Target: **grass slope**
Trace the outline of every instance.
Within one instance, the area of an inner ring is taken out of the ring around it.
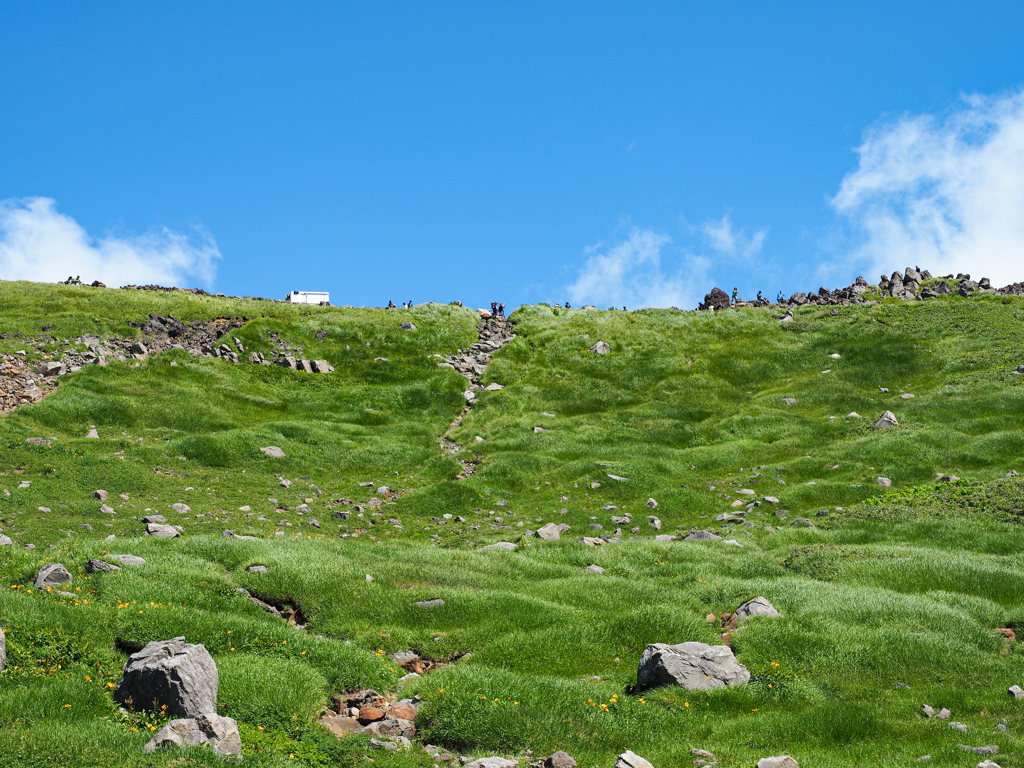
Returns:
[[[271,352],[270,330],[338,369],[328,377],[169,353],[141,364],[89,368],[66,378],[46,400],[0,419],[1,468],[0,525],[20,546],[0,550],[0,624],[7,629],[8,667],[0,676],[0,766],[213,765],[221,761],[202,749],[144,755],[140,748],[163,721],[154,714],[120,712],[110,697],[129,648],[177,634],[207,645],[221,670],[220,707],[241,723],[247,765],[360,765],[365,754],[384,766],[434,765],[424,752],[394,753],[368,747],[364,736],[338,740],[313,722],[330,694],[364,685],[394,691],[402,674],[387,654],[411,648],[430,658],[471,655],[400,688],[427,700],[417,724],[423,740],[465,754],[571,752],[583,766],[608,766],[628,748],[659,766],[684,764],[692,747],[713,750],[722,766],[746,766],[769,754],[790,753],[809,766],[904,765],[927,753],[936,765],[975,765],[958,744],[999,744],[1001,766],[1018,764],[1022,706],[1004,691],[1024,679],[1021,651],[992,630],[1023,623],[1024,483],[998,477],[1021,464],[1021,377],[1015,375],[1024,301],[998,296],[825,310],[806,308],[784,327],[770,310],[712,313],[566,311],[542,306],[517,311],[517,339],[497,354],[486,376],[506,389],[485,393],[452,435],[480,463],[475,475],[458,481],[459,463],[442,455],[438,441],[462,409],[465,380],[433,358],[471,345],[476,317],[464,309],[436,306],[391,312],[0,282],[1,332],[38,336],[42,324],[69,341],[83,333],[134,333],[126,324],[154,312],[190,319],[250,318],[240,335],[248,350]],[[750,620],[730,641],[754,676],[752,684],[711,694],[666,689],[630,694],[639,655],[650,642],[722,641],[706,614],[724,614],[755,594],[769,597],[784,617]],[[301,633],[254,607],[236,588],[300,604],[310,626]],[[576,540],[630,511],[641,538],[590,550]],[[668,532],[707,527],[744,544],[655,542],[645,516],[655,513]],[[38,566],[56,560],[70,567],[77,599],[31,589]],[[751,511],[752,526],[719,526],[741,487],[781,500]],[[332,512],[370,499],[369,480],[399,491],[381,511],[337,522]],[[111,552],[131,552],[148,563],[109,574],[85,574],[85,560]],[[173,541],[144,538],[137,517],[162,513],[185,533]],[[573,527],[557,544],[520,537],[546,521]],[[967,734],[919,715],[922,703],[949,707]],[[868,428],[885,408],[895,411],[901,426],[877,432]],[[520,542],[517,552],[477,551],[480,545],[502,539]],[[109,489],[116,516],[101,514],[93,489]],[[258,448],[281,445],[288,458],[269,459]],[[586,351],[600,338],[613,346],[605,357]],[[412,602],[437,597],[446,605],[428,612]],[[786,525],[797,516],[811,517],[816,529]],[[24,443],[33,434],[54,440],[49,448]],[[936,485],[936,474],[955,473],[962,481]],[[222,539],[227,528],[259,540]],[[24,349],[28,340],[14,337],[3,350]],[[187,516],[169,510],[179,500],[193,509]],[[894,480],[883,495],[875,477]],[[92,423],[102,439],[83,439]]]

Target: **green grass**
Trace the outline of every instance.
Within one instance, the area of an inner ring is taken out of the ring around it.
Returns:
[[[337,739],[314,723],[330,695],[363,686],[424,697],[419,738],[458,754],[542,756],[563,748],[585,766],[610,765],[627,748],[660,766],[686,764],[694,747],[713,750],[723,766],[749,766],[765,755],[790,753],[806,766],[904,765],[927,753],[935,766],[977,764],[957,744],[998,744],[1000,765],[1017,765],[1024,714],[1005,688],[1024,683],[1023,653],[992,630],[1024,624],[1024,483],[1001,475],[1021,467],[1023,377],[1017,376],[1024,300],[989,296],[826,310],[805,307],[784,327],[770,309],[723,313],[589,312],[530,306],[515,313],[517,339],[497,353],[485,378],[506,388],[485,393],[452,435],[479,463],[476,475],[456,481],[461,466],[441,451],[438,441],[462,410],[465,380],[435,358],[472,344],[476,317],[465,309],[437,306],[390,312],[1,282],[2,332],[35,335],[45,321],[59,337],[128,332],[151,311],[191,319],[247,317],[239,336],[248,350],[271,351],[270,331],[337,367],[329,376],[166,353],[134,366],[114,363],[62,378],[55,394],[1,418],[0,527],[20,545],[0,551],[0,624],[7,629],[9,668],[0,675],[0,765],[215,765],[220,761],[203,749],[144,755],[141,748],[163,721],[153,712],[120,712],[109,694],[130,649],[177,634],[207,646],[219,665],[221,711],[241,722],[247,765],[349,766],[367,755],[386,766],[434,765],[424,752],[386,753],[360,738]],[[663,688],[633,695],[637,660],[648,642],[720,641],[720,626],[706,621],[756,595],[768,596],[784,617],[750,620],[730,641],[753,682],[710,694]],[[654,542],[648,514],[662,518],[665,533],[713,529],[743,487],[781,500],[750,511],[751,527],[727,526],[723,536],[744,544]],[[388,654],[405,649],[454,663],[403,686]],[[640,538],[593,550],[576,543],[594,522],[610,533],[623,512],[631,512]],[[56,560],[69,566],[77,599],[31,589],[39,565]],[[310,624],[301,632],[254,606],[237,588],[300,606]],[[85,574],[86,559],[112,552],[137,554],[148,563],[109,574]],[[139,518],[157,511],[185,532],[173,542],[144,538]],[[398,495],[378,511],[333,518],[374,496],[367,481],[389,485]],[[557,544],[522,537],[545,522],[567,522],[572,528]],[[967,735],[919,714],[923,703],[949,707]],[[901,426],[877,432],[869,426],[888,408]],[[90,492],[105,488],[117,515],[104,515]],[[498,539],[518,542],[517,552],[477,550]],[[613,346],[605,357],[586,351],[600,338]],[[271,460],[258,449],[280,445],[288,458]],[[444,598],[443,608],[424,611],[414,601]],[[224,529],[258,537],[253,542],[221,537]],[[51,438],[50,448],[24,443],[29,435]],[[815,529],[789,526],[798,515],[814,520]],[[938,474],[958,474],[959,483],[935,483]],[[102,439],[83,438],[92,423]],[[4,350],[30,346],[17,337]]]

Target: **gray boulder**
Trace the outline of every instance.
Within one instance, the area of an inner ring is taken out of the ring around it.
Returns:
[[[599,341],[588,350],[593,353],[602,355],[610,353],[611,349],[610,345],[606,342],[603,341]]]
[[[732,615],[729,622],[729,627],[733,628],[737,627],[747,619],[752,616],[781,617],[781,615],[767,599],[762,596],[758,596],[742,604]]]
[[[577,761],[569,755],[563,751],[559,750],[554,753],[544,760],[543,768],[577,768]]]
[[[787,755],[763,758],[757,762],[757,768],[799,768],[798,762],[793,758]]]
[[[657,643],[648,645],[639,663],[637,677],[637,689],[642,689],[664,685],[677,685],[688,690],[711,690],[733,685],[744,684],[749,681],[750,675],[746,668],[737,662],[731,649],[726,646],[712,646],[698,642],[686,642],[675,645]]]
[[[602,567],[595,564],[587,565],[586,572],[592,574],[601,574],[605,573],[605,569]]]
[[[501,541],[496,543],[480,547],[480,551],[493,550],[504,550],[508,551],[515,550],[516,546],[514,543]]]
[[[146,535],[149,536],[165,538],[174,538],[180,536],[180,532],[175,528],[173,526],[156,523],[147,523]]]
[[[276,446],[270,446],[266,447],[260,447],[261,452],[270,457],[277,458],[284,458],[285,454],[282,449]]]
[[[72,583],[72,576],[62,564],[58,563],[46,564],[39,570],[34,585],[37,590],[40,589],[55,588],[61,585]]]
[[[412,322],[404,322],[400,324],[400,328],[404,330],[415,331],[418,329]]]
[[[170,720],[144,747],[144,752],[150,753],[159,748],[171,746],[181,747],[208,744],[215,752],[225,755],[241,755],[241,742],[237,723],[233,718],[223,717],[209,713],[192,718]]]
[[[0,533],[0,546],[10,546],[14,544],[13,540],[9,537]]]
[[[203,644],[188,644],[183,636],[168,640],[151,642],[138,652],[131,655],[124,669],[124,677],[114,693],[115,700],[138,709],[159,708],[166,704],[168,714],[189,717],[215,713],[219,678],[215,663]]]
[[[875,424],[874,423],[873,429],[880,429],[893,426],[898,426],[899,423],[894,414],[890,411],[885,411]]]
[[[129,554],[110,554],[112,555],[107,555],[108,559],[115,559],[123,565],[141,565],[146,563],[145,559]]]

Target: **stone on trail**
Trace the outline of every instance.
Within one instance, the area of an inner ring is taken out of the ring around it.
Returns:
[[[52,563],[43,566],[39,571],[35,580],[34,585],[36,589],[55,588],[61,585],[72,583],[72,576],[62,564],[58,563]]]
[[[880,429],[900,425],[894,414],[890,411],[885,411],[872,428],[875,429]]]
[[[91,495],[102,502],[106,502],[109,496],[108,491],[100,489],[96,489]]]
[[[798,762],[790,756],[786,755],[762,758],[757,764],[757,768],[799,768]]]
[[[602,341],[599,341],[588,350],[593,353],[602,355],[610,353],[611,349],[610,345],[606,342]]]
[[[780,617],[781,615],[770,602],[764,596],[758,596],[742,604],[732,615],[726,627],[733,629],[737,627],[750,617],[755,616]]]
[[[480,551],[493,550],[505,550],[509,551],[513,550],[517,547],[514,543],[501,541],[488,545],[479,548]]]
[[[167,714],[188,717],[195,717],[216,711],[219,678],[215,662],[202,644],[188,644],[183,636],[167,640],[150,642],[141,650],[131,655],[124,668],[124,676],[114,693],[114,698],[123,704],[129,704],[137,709],[160,708],[166,704]]]
[[[890,487],[892,483],[891,479],[884,477],[879,477],[875,479],[879,486],[886,487]]]
[[[639,662],[637,677],[637,689],[643,689],[663,685],[677,685],[688,690],[711,690],[733,685],[744,684],[749,681],[750,675],[745,666],[737,662],[729,646],[713,646],[698,642],[685,642],[674,645],[659,643],[648,645]]]
[[[498,756],[493,756],[479,759],[467,764],[464,768],[519,768],[519,761]]]
[[[175,538],[181,535],[179,531],[172,526],[155,523],[148,523],[145,535],[163,538]]]
[[[192,718],[170,720],[144,747],[144,752],[150,753],[159,748],[170,746],[191,746],[207,744],[217,753],[225,755],[241,755],[241,741],[237,723],[233,718],[219,716],[211,712]]]
[[[648,761],[629,750],[628,750],[618,756],[614,768],[653,768],[652,764]]]
[[[88,573],[111,572],[121,570],[121,567],[96,559],[89,559],[85,565],[85,569]]]
[[[285,454],[282,449],[276,446],[270,446],[266,447],[260,447],[261,452],[270,457],[275,458],[284,458]]]

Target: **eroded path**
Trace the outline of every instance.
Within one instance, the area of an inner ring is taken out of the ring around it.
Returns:
[[[461,424],[466,415],[471,411],[475,403],[478,391],[485,389],[480,382],[490,363],[492,354],[516,337],[513,332],[514,324],[505,318],[481,320],[477,325],[478,341],[473,344],[470,350],[459,350],[458,354],[447,356],[442,366],[451,367],[465,376],[469,383],[464,393],[466,405],[462,412],[449,426],[441,440],[441,448],[443,453],[456,459],[464,469],[457,478],[462,480],[475,472],[477,462],[459,457],[467,450],[450,438],[450,433]],[[502,385],[491,383],[486,389],[501,389]]]

